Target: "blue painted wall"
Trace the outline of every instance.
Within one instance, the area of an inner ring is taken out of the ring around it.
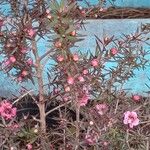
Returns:
[[[91,50],[91,51],[95,49],[95,39],[94,35],[96,34],[98,37],[102,37],[104,35],[108,36],[115,35],[116,37],[120,37],[122,33],[129,34],[130,34],[136,31],[137,27],[138,27],[143,23],[149,23],[150,19],[130,19],[116,20],[112,19],[114,20],[88,20],[86,23],[85,28],[86,26],[86,31],[81,29],[80,33],[86,36],[84,41],[77,43],[78,49],[76,47],[76,50],[87,51],[87,50]],[[125,85],[125,88],[131,88],[130,92],[128,93],[139,93],[144,94],[143,92],[149,91],[150,89],[149,89],[145,86],[145,82],[146,83],[150,85],[150,80],[149,82],[148,77],[150,77],[150,65],[143,71],[142,69],[138,71],[137,69],[135,72],[135,77],[130,79]],[[4,96],[11,97],[12,94],[17,94],[20,89],[21,85],[19,85],[7,78],[3,73],[4,72],[0,72],[0,96]],[[47,48],[46,44],[42,39],[38,44],[38,48],[42,55],[44,53]],[[36,85],[35,87],[29,82],[23,84],[26,88],[35,90],[36,92]],[[46,69],[44,71],[44,79],[45,83],[47,82]],[[150,51],[150,46],[145,45],[144,48],[149,51]],[[49,65],[53,62],[51,62],[47,64],[46,68],[52,67]],[[150,61],[150,56],[148,56],[148,57]]]
[[[115,37],[119,37],[123,34],[121,33],[130,34],[136,32],[138,26],[139,28],[141,24],[142,23],[150,23],[150,19],[126,19],[118,20],[113,19],[111,20],[91,20],[87,21],[88,23],[86,26],[86,32],[81,31],[81,33],[87,35],[86,39],[80,43],[79,44],[79,49],[80,47],[82,51],[92,50],[91,51],[95,48],[95,39],[94,34],[101,38],[102,35],[106,36],[110,36],[115,35]],[[135,77],[130,79],[125,85],[124,88],[127,89],[132,89],[128,92],[131,93],[139,93],[144,95],[144,92],[150,91],[150,89],[147,88],[145,84],[146,83],[150,85],[150,81],[148,80],[148,76],[150,79],[150,62],[149,64],[145,70],[143,71],[142,69],[138,71],[139,70],[135,70]],[[146,45],[144,45],[144,49],[148,51],[150,51],[150,46]],[[146,58],[150,60],[150,55]],[[150,34],[147,36],[150,37]]]
[[[150,9],[150,0],[115,0],[113,4],[116,5],[114,6],[125,7],[149,7]],[[87,2],[88,2],[92,5],[97,5],[99,2],[99,0],[87,0]],[[87,6],[85,2],[83,1],[85,0],[78,0],[79,2],[78,3],[83,6],[86,7]],[[110,0],[106,0],[107,1],[106,6],[108,6],[112,5],[112,3],[114,1]],[[111,1],[110,3],[109,1],[110,1]]]

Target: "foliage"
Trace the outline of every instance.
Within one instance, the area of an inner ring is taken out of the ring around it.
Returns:
[[[5,57],[1,64],[3,71],[15,80],[21,84],[29,80],[38,84],[38,95],[35,90],[34,93],[24,88],[22,95],[14,100],[7,101],[2,100],[0,104],[0,113],[1,119],[0,130],[1,134],[0,139],[0,149],[39,149],[43,150],[52,149],[59,149],[74,150],[87,149],[91,150],[98,149],[116,149],[120,150],[127,149],[149,149],[149,141],[150,135],[149,130],[149,97],[144,97],[134,93],[133,96],[127,95],[126,91],[123,86],[129,79],[134,76],[134,70],[146,67],[148,61],[146,59],[147,53],[140,44],[144,43],[148,44],[149,40],[145,38],[149,31],[142,29],[131,35],[124,35],[119,39],[113,37],[99,37],[95,36],[96,42],[96,47],[94,52],[90,52],[85,53],[73,50],[75,43],[83,40],[83,36],[78,33],[78,30],[84,27],[84,20],[87,13],[79,7],[75,1],[67,0],[61,0],[60,3],[54,0],[50,1],[41,0],[39,1],[13,1],[4,0],[1,4],[5,5],[9,4],[11,11],[6,14],[1,13],[0,26],[1,55]],[[38,48],[38,42],[41,38],[49,44],[50,49],[46,50],[42,56]],[[55,62],[53,66],[49,67],[47,72],[48,78],[47,83],[45,83],[43,74],[45,67],[49,60]],[[51,117],[54,122],[50,127],[48,121]],[[114,65],[108,67],[110,63]],[[15,111],[17,107],[17,115]]]

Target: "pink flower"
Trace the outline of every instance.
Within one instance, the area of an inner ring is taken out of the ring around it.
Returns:
[[[83,97],[79,99],[79,105],[82,106],[86,106],[87,102],[88,104],[89,96],[85,94],[84,96],[83,94]]]
[[[62,44],[60,41],[56,41],[54,45],[56,48],[61,48]]]
[[[63,99],[64,102],[66,102],[70,99],[66,96],[64,96]]]
[[[13,124],[7,126],[10,130],[15,131],[19,130],[20,127],[19,124],[15,123],[11,123]]]
[[[53,18],[52,17],[50,13],[50,10],[47,9],[46,12],[48,20],[49,19]]]
[[[31,66],[33,63],[33,61],[30,57],[27,61],[27,64]]]
[[[118,53],[118,49],[116,48],[111,48],[110,51],[112,55],[116,55]]]
[[[79,58],[78,54],[73,54],[73,59],[74,61],[78,61],[79,59]]]
[[[52,19],[52,17],[50,13],[48,15],[47,13],[47,18],[50,19]]]
[[[55,94],[58,94],[59,93],[59,89],[57,88],[55,88],[54,91]]]
[[[16,124],[13,124],[12,128],[17,129],[19,128],[19,124],[15,123]]]
[[[79,76],[78,79],[80,82],[84,82],[86,80],[81,76]]]
[[[25,70],[23,70],[21,74],[23,77],[27,76],[28,74],[29,73]]]
[[[108,146],[108,142],[104,141],[103,144],[104,146]]]
[[[100,8],[100,10],[98,11],[102,12],[106,12],[107,10],[107,8]]]
[[[83,15],[87,14],[86,13],[85,10],[82,10],[81,13]]]
[[[65,87],[65,92],[69,92],[70,91],[70,87],[68,86]]]
[[[133,100],[137,102],[140,101],[141,97],[142,96],[135,94],[137,95],[133,95],[132,98]]]
[[[77,22],[76,27],[77,30],[80,29],[81,25],[82,24],[78,23]]]
[[[11,65],[9,64],[11,63],[10,60],[6,60],[4,63],[5,66]]]
[[[22,82],[22,77],[18,77],[17,80],[18,82]]]
[[[58,62],[62,62],[64,59],[64,57],[60,55],[57,57]]]
[[[92,145],[96,143],[99,137],[99,135],[93,130],[92,129],[91,133],[87,133],[85,137],[86,143],[90,145]]]
[[[106,104],[97,104],[95,107],[98,113],[98,114],[102,115],[106,112],[108,108]]]
[[[91,63],[93,67],[97,67],[99,63],[100,62],[96,59],[93,59],[91,62]]]
[[[16,62],[16,58],[13,56],[12,55],[9,59],[11,63],[12,63]]]
[[[85,136],[86,143],[90,145],[95,144],[96,141],[95,140],[92,135],[88,134]]]
[[[28,50],[26,47],[22,47],[21,49],[21,53],[25,54]]]
[[[124,113],[124,118],[123,123],[125,124],[129,124],[129,127],[132,128],[135,126],[137,126],[139,124],[139,120],[136,112],[132,111],[133,112],[128,111]]]
[[[88,70],[86,69],[84,69],[83,72],[84,75],[88,74]]]
[[[6,48],[10,48],[11,46],[10,42],[9,44],[8,42],[6,45]]]
[[[76,31],[75,30],[71,32],[71,35],[74,36],[76,35]]]
[[[37,32],[32,28],[31,28],[27,30],[28,35],[32,38],[35,34]]]
[[[103,8],[99,8],[101,9],[98,11],[103,12]]]
[[[67,83],[71,85],[74,84],[74,78],[72,77],[68,77],[67,82]]]
[[[83,92],[84,90],[85,94],[89,95],[89,90],[91,90],[91,87],[86,85],[83,86]]]
[[[9,102],[5,100],[6,101],[2,101],[0,104],[0,115],[6,119],[7,120],[11,119],[16,116],[16,111],[17,109],[15,107],[13,108],[12,104]]]
[[[28,150],[32,150],[33,146],[32,148],[32,144],[28,144],[26,145]]]
[[[46,9],[46,13],[49,14],[50,12],[50,10]]]
[[[91,121],[89,123],[91,126],[95,124],[93,123],[95,122]]]

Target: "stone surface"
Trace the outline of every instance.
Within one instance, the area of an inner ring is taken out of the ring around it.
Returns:
[[[117,20],[111,19],[113,20],[89,20],[87,21],[85,26],[87,30],[81,30],[80,33],[86,35],[84,41],[80,42],[76,45],[79,47],[74,49],[84,51],[90,50],[92,51],[95,47],[95,36],[93,35],[98,35],[96,36],[101,37],[104,35],[109,36],[114,35],[117,37],[119,37],[123,34],[121,33],[130,34],[136,31],[139,26],[143,23],[150,23],[150,19],[131,19]],[[125,86],[125,88],[129,88],[132,89],[128,92],[130,93],[139,93],[144,94],[143,92],[149,91],[150,89],[147,88],[145,84],[146,83],[150,85],[150,82],[147,77],[150,77],[150,65],[143,71],[142,69],[138,71],[136,69],[135,73],[136,75],[135,77],[130,79]],[[11,95],[13,94],[17,94],[21,87],[21,85],[19,85],[12,81],[6,77],[3,72],[0,72],[0,96],[9,97],[13,96]],[[42,40],[38,42],[38,46],[41,56],[45,51],[46,47],[46,43]],[[33,84],[29,82],[24,84],[25,87],[29,89],[34,89],[32,90],[36,91],[36,88],[32,85]],[[50,62],[46,67],[45,71],[44,69],[44,74],[45,82],[46,84],[47,79],[46,72],[47,68],[49,68],[51,63],[53,63],[54,62]],[[144,46],[144,48],[148,51],[150,50],[150,46]],[[149,58],[150,60],[150,55]]]

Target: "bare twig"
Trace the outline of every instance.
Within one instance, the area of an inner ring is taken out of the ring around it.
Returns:
[[[58,106],[51,110],[46,113],[46,116],[53,112],[54,111],[72,102],[70,101],[67,102],[63,104]]]
[[[19,101],[24,97],[31,93],[33,90],[31,90],[22,95],[12,103],[13,105]]]

